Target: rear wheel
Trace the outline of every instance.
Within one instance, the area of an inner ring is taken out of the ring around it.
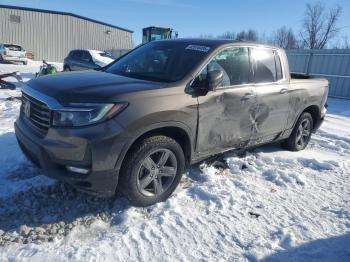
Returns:
[[[184,154],[181,147],[174,139],[164,136],[154,136],[144,140],[131,149],[132,150],[125,161],[122,169],[120,185],[120,189],[133,205],[140,206],[148,206],[166,200],[176,188],[180,181],[185,165],[185,161]]]
[[[310,113],[306,112],[304,112],[300,117],[297,122],[290,136],[283,144],[284,147],[292,151],[299,151],[305,149],[309,142],[310,141],[313,127],[313,119]]]
[[[68,66],[64,66],[64,71],[69,72],[67,71],[71,71],[70,67]]]

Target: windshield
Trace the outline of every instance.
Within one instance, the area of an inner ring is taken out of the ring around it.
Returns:
[[[198,64],[205,58],[211,47],[192,45],[187,43],[163,41],[152,42],[140,47],[123,57],[106,69],[106,72],[120,75],[130,77],[147,80],[163,82],[174,82],[182,79]]]

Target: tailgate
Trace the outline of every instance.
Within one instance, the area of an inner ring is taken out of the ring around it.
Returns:
[[[16,45],[12,45],[6,44],[5,47],[6,54],[7,56],[18,57],[25,57],[25,52],[22,48],[21,46]]]
[[[6,54],[7,56],[16,57],[25,57],[25,51],[14,51],[6,49]]]

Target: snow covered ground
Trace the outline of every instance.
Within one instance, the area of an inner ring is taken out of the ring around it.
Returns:
[[[14,135],[13,126],[20,104],[18,100],[9,101],[6,97],[19,95],[18,91],[0,91],[0,245],[0,261],[198,261],[350,261],[350,101],[329,99],[329,113],[320,131],[314,135],[308,148],[301,152],[287,152],[278,145],[265,146],[237,155],[233,153],[225,154],[229,168],[222,172],[208,165],[193,166],[169,201],[146,208],[134,208],[122,197],[104,200],[92,197],[76,191],[70,187],[45,177],[25,159],[18,146]],[[32,64],[28,67],[17,65],[0,65],[0,71],[21,70],[25,78],[31,78],[38,68]]]

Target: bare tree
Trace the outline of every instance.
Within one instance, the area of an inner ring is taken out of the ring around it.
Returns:
[[[348,36],[344,36],[343,38],[342,49],[350,49],[350,42],[348,38]]]
[[[258,41],[258,35],[257,31],[253,30],[254,29],[250,29],[247,31],[244,30],[238,33],[237,34],[236,39],[239,40],[256,41]]]
[[[341,40],[340,38],[332,47],[332,49],[350,49],[350,42],[348,38],[348,36],[343,36]]]
[[[303,29],[300,34],[304,47],[312,49],[323,49],[329,41],[335,37],[338,32],[338,30],[336,26],[340,15],[341,15],[342,9],[339,5],[331,8],[327,11],[325,9],[325,5],[320,2],[316,2],[314,5],[308,4],[307,3],[305,15],[303,22]]]
[[[218,35],[218,38],[227,39],[236,39],[236,35],[235,32],[232,32],[228,31],[220,35]]]
[[[273,36],[273,43],[278,46],[287,49],[292,49],[297,48],[297,40],[292,29],[290,27],[288,30],[286,26],[283,26],[276,31]]]
[[[200,34],[199,38],[203,38],[210,39],[215,37],[211,34]]]

